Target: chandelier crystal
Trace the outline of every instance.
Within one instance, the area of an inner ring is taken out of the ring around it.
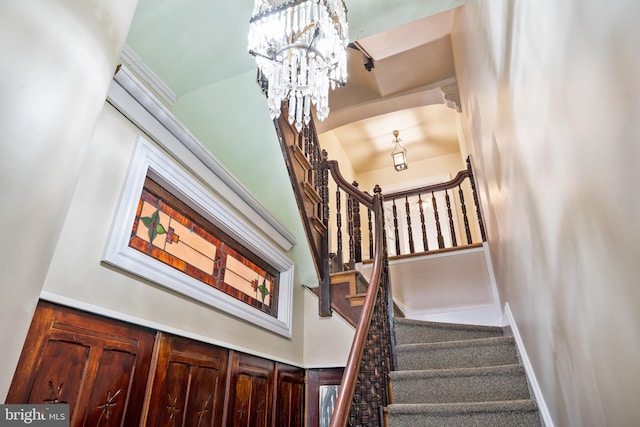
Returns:
[[[346,8],[343,0],[256,0],[252,17],[250,21],[248,51],[254,57],[261,76],[268,81],[267,101],[272,119],[280,116],[283,101],[288,99],[288,120],[298,131],[311,120],[311,104],[315,105],[317,118],[323,121],[329,114],[328,90],[346,84],[347,70],[346,50],[348,43],[348,28],[346,18]]]

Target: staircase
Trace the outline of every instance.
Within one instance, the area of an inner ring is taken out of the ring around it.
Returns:
[[[490,427],[509,426],[541,426],[537,404],[531,399],[524,368],[519,362],[513,337],[503,336],[502,328],[494,327],[426,322],[395,318],[396,349],[398,370],[390,373],[393,403],[388,406],[388,427],[454,426],[486,426]]]

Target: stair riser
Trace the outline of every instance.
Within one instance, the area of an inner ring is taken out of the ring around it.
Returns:
[[[450,328],[441,328],[429,326],[407,325],[401,324],[395,326],[395,336],[397,345],[412,343],[427,343],[457,341],[496,337],[503,335],[501,330],[462,330]]]
[[[531,399],[525,371],[519,360],[513,337],[504,337],[501,328],[471,325],[442,324],[404,319],[395,323],[397,371],[390,374],[393,404],[388,405],[388,427],[395,427],[459,427],[463,426],[488,427],[541,427],[540,419],[536,403]]]
[[[516,348],[512,343],[504,343],[494,346],[489,346],[485,345],[464,347],[425,349],[413,347],[409,348],[397,347],[397,354],[398,370],[415,370],[448,369],[485,366],[495,366],[516,364],[519,363]]]
[[[459,377],[447,377],[425,378],[420,377],[397,379],[392,379],[392,386],[394,401],[405,403],[445,403],[468,402],[482,402],[500,400],[525,399],[530,397],[524,372],[520,374],[463,376]]]
[[[388,426],[393,427],[450,427],[471,426],[510,427],[519,426],[536,427],[541,425],[538,412],[515,413],[511,412],[499,413],[464,414],[444,416],[435,416],[428,414],[422,414],[398,415],[389,410]]]

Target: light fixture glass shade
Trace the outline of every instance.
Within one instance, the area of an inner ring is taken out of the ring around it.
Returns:
[[[402,147],[400,143],[399,135],[399,131],[395,130],[393,133],[394,137],[393,143],[395,144],[393,150],[391,154],[395,170],[398,171],[406,170],[408,167],[407,158],[406,156],[407,152],[406,148]]]
[[[288,120],[300,131],[304,124],[308,124],[311,118],[311,104],[315,105],[317,118],[324,121],[329,112],[328,91],[346,83],[347,72],[346,53],[348,42],[348,29],[346,17],[346,8],[343,0],[255,0],[253,15],[250,21],[248,51],[254,57],[260,73],[268,82],[267,101],[272,119],[280,116],[282,101],[288,100]]]

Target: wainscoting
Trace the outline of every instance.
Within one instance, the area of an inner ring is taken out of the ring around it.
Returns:
[[[105,425],[144,426],[265,426],[298,427],[304,424],[305,370],[262,358],[238,352],[41,301],[37,307],[7,399],[5,403],[66,403],[70,405],[71,426],[101,426]]]

